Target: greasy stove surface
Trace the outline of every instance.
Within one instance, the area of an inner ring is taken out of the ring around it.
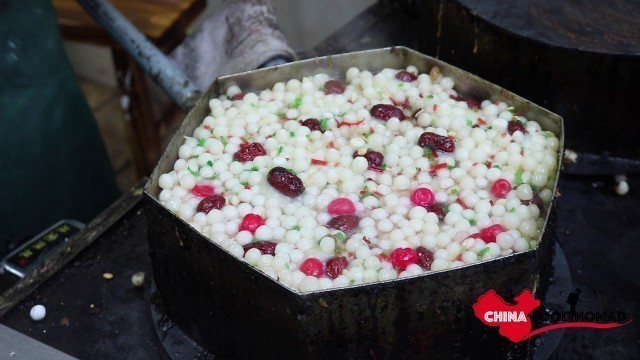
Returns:
[[[132,286],[130,276],[141,270],[150,275],[150,262],[147,255],[146,224],[143,211],[138,207],[132,210],[83,253],[1,319],[3,324],[51,346],[81,359],[135,358],[139,359],[160,358],[166,356],[154,330],[149,301],[145,297],[145,291]],[[558,221],[556,236],[567,258],[573,282],[571,289],[580,287],[582,291],[577,311],[623,311],[636,321],[624,327],[612,330],[567,329],[552,358],[562,359],[585,358],[614,359],[637,358],[640,349],[637,322],[640,310],[637,299],[640,292],[640,280],[637,268],[637,255],[640,251],[640,218],[636,210],[640,205],[640,176],[629,176],[631,193],[621,197],[613,191],[614,181],[612,177],[595,177],[562,175],[560,185],[561,197],[556,201]],[[30,307],[38,303],[47,306],[47,317],[41,322],[33,322],[29,316]],[[549,293],[549,297],[566,298],[567,293]],[[115,275],[111,281],[102,277],[107,271]]]

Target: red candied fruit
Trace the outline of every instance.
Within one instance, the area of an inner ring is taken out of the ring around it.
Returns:
[[[267,176],[267,180],[271,186],[272,186],[282,194],[289,197],[296,197],[304,192],[305,188],[301,179],[289,170],[282,167],[275,167],[270,170]]]
[[[245,230],[250,232],[250,233],[254,234],[257,229],[261,226],[265,224],[264,220],[261,216],[256,214],[252,213],[245,215],[240,224],[239,231]]]
[[[434,258],[434,256],[432,252],[421,246],[420,246],[416,248],[416,253],[418,257],[418,265],[427,270],[430,270],[432,262],[433,262]]]
[[[496,180],[492,186],[491,191],[492,195],[496,197],[497,198],[505,198],[507,195],[512,189],[512,187],[509,181],[505,179],[501,178],[497,180]]]
[[[494,242],[496,241],[496,238],[498,234],[504,232],[505,228],[501,225],[500,224],[497,224],[490,226],[481,230],[480,229],[479,235],[480,233],[480,238],[487,243]]]
[[[355,206],[351,200],[347,198],[336,198],[329,203],[327,209],[327,213],[334,215],[350,215],[354,214],[356,210]]]
[[[324,272],[324,268],[323,263],[319,260],[315,258],[308,258],[301,264],[299,269],[305,274],[311,276],[317,277],[321,277]]]
[[[410,72],[402,70],[397,73],[396,72],[395,78],[401,81],[406,82],[411,82],[416,80],[417,78],[418,77],[414,74]]]
[[[412,203],[417,206],[427,207],[435,202],[435,196],[431,190],[427,188],[419,188],[414,190],[410,197]]]
[[[381,120],[388,120],[394,117],[404,121],[405,117],[404,112],[399,108],[392,105],[384,104],[375,104],[370,110],[370,114],[374,117]]]
[[[341,81],[337,80],[330,80],[324,83],[324,91],[325,95],[334,94],[340,94],[344,93],[345,89],[345,86]]]
[[[462,101],[466,102],[469,108],[474,109],[478,109],[481,107],[481,103],[477,100],[471,98],[451,95],[450,98],[455,100],[458,101]]]
[[[522,205],[532,205],[530,204],[536,205],[541,212],[544,210],[544,205],[542,200],[538,192],[534,192],[533,194],[533,198],[529,200],[521,200]]]
[[[226,201],[224,197],[220,195],[211,195],[201,200],[197,207],[197,212],[203,212],[207,214],[214,209],[221,209],[225,205]]]
[[[231,97],[231,100],[235,101],[238,100],[242,100],[244,98],[245,94],[246,93],[241,92],[236,94]]]
[[[393,267],[401,271],[404,271],[408,265],[413,264],[417,264],[419,260],[418,256],[414,250],[410,248],[397,248],[391,253],[390,260]]]
[[[348,232],[354,229],[358,225],[359,221],[358,216],[354,215],[339,215],[329,220],[328,227],[344,232]]]
[[[334,257],[327,260],[325,265],[326,269],[326,273],[328,277],[334,279],[341,275],[344,269],[348,267],[349,263],[345,256],[339,257]]]
[[[380,167],[382,164],[384,159],[384,155],[382,153],[369,149],[368,148],[366,152],[364,155],[358,155],[357,151],[353,153],[353,158],[360,156],[366,157],[364,158],[367,159],[368,165],[374,167]]]
[[[508,122],[508,126],[507,129],[509,133],[509,134],[513,135],[516,131],[521,131],[523,134],[527,132],[525,127],[520,121],[516,120],[512,120]]]
[[[308,118],[301,123],[302,125],[307,127],[308,128],[312,131],[320,131],[322,132],[321,128],[321,124],[319,120],[314,118]]]
[[[439,151],[446,152],[450,153],[455,151],[455,145],[452,139],[446,136],[439,135],[435,133],[431,132],[424,132],[420,137],[418,141],[418,145],[422,147],[429,147],[434,150]]]
[[[441,221],[443,221],[445,217],[445,211],[443,206],[439,204],[433,204],[427,207],[428,212],[431,212],[437,215],[438,219]]]
[[[275,255],[275,249],[277,244],[271,241],[257,241],[259,242],[254,242],[243,246],[245,253],[249,250],[253,248],[254,248],[258,249],[261,253],[263,255]]]
[[[196,185],[191,189],[191,193],[199,197],[206,197],[210,196],[214,194],[214,189],[212,186],[208,185]]]
[[[250,161],[257,157],[266,155],[266,152],[262,145],[256,142],[254,142],[243,147],[234,154],[234,159],[240,162],[245,162]]]

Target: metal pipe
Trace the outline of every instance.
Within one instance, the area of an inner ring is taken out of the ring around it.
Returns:
[[[80,5],[107,31],[144,70],[184,111],[192,108],[201,95],[200,91],[196,88],[192,81],[179,69],[126,18],[106,0],[77,0]]]

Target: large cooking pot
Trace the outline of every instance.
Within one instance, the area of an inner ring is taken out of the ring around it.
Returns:
[[[164,153],[145,188],[149,233],[150,252],[157,291],[168,317],[198,343],[221,358],[335,359],[344,358],[417,358],[489,356],[497,358],[530,356],[530,342],[513,343],[497,334],[496,329],[485,326],[473,314],[472,304],[487,290],[493,289],[509,300],[529,288],[537,298],[543,298],[546,290],[553,245],[549,208],[540,245],[535,249],[453,269],[428,273],[403,279],[307,293],[295,292],[238,259],[188,225],[159,202],[158,176],[171,171],[178,156],[178,148],[209,113],[208,100],[224,92],[229,86],[236,85],[247,91],[269,88],[276,82],[324,72],[333,77],[343,76],[348,68],[354,66],[375,72],[386,67],[401,68],[414,64],[422,73],[437,65],[442,73],[456,79],[456,89],[465,96],[505,101],[513,105],[528,119],[537,121],[544,130],[552,131],[561,141],[560,154],[563,147],[563,123],[560,117],[508,91],[452,66],[407,48],[395,47],[312,59],[220,78],[213,84],[190,112]]]

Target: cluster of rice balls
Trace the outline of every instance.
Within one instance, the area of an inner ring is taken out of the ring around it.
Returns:
[[[503,102],[462,98],[454,89],[454,80],[433,67],[429,73],[420,73],[411,65],[405,69],[385,69],[376,74],[351,67],[342,81],[322,74],[281,82],[258,93],[244,93],[236,86],[229,87],[224,95],[209,101],[211,112],[180,148],[174,170],[159,177],[161,203],[225,250],[294,290],[306,292],[393,279],[452,268],[536,248],[552,193],[558,161],[559,140],[552,132],[542,130],[539,124],[518,115],[518,111]]]

